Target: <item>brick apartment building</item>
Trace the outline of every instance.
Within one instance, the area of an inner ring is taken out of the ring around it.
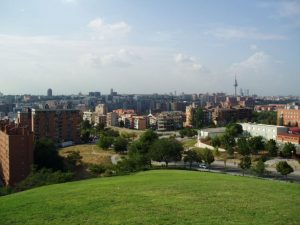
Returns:
[[[231,122],[238,121],[247,120],[247,121],[251,119],[253,110],[250,108],[244,107],[246,108],[235,107],[237,108],[216,108],[213,112],[212,114],[213,122],[218,125],[225,125]]]
[[[82,118],[79,110],[67,109],[59,109],[55,110],[45,109],[30,109],[26,112],[19,112],[18,115],[17,123],[24,126],[28,126],[34,134],[35,139],[38,140],[42,138],[47,138],[51,139],[54,143],[58,145],[67,142],[80,143],[80,125]]]
[[[180,111],[168,111],[158,114],[157,119],[157,130],[160,131],[170,131],[180,129],[183,127],[183,113]]]
[[[5,185],[9,185],[13,186],[24,179],[29,175],[33,161],[34,136],[28,127],[24,127],[2,121],[0,125],[0,176],[1,180]]]
[[[277,120],[279,125],[291,126],[300,127],[300,109],[278,109],[277,114]]]

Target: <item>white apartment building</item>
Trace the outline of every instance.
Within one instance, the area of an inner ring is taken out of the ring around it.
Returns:
[[[245,134],[248,134],[252,136],[261,136],[266,139],[269,140],[271,139],[276,140],[277,136],[277,134],[282,133],[287,133],[288,131],[288,127],[272,125],[261,124],[251,123],[240,123],[240,124],[242,127]]]

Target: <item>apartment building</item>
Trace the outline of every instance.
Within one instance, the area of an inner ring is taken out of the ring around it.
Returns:
[[[236,107],[238,108],[215,108],[212,114],[212,118],[213,122],[217,125],[225,125],[231,122],[238,121],[247,120],[247,121],[251,119],[253,110],[250,108]]]
[[[13,186],[27,177],[31,171],[31,167],[33,163],[33,158],[34,138],[33,134],[28,127],[24,127],[13,124],[7,122],[3,123],[3,121],[0,125],[0,177],[4,185],[8,185]]]
[[[107,119],[106,117],[107,121],[107,126],[117,126],[119,125],[118,120],[118,114],[115,112],[109,112],[111,113],[107,113]]]
[[[160,131],[170,131],[180,129],[183,127],[183,113],[179,111],[168,111],[158,114],[157,119],[157,130]]]
[[[299,127],[300,127],[300,109],[279,109],[277,112],[277,119],[278,125],[292,126]]]
[[[67,109],[59,109],[55,110],[47,109],[30,109],[26,112],[19,112],[18,115],[17,123],[24,126],[28,126],[34,134],[35,139],[38,140],[42,138],[48,138],[52,140],[55,144],[59,145],[66,142],[80,143],[80,125],[82,118],[79,110]]]

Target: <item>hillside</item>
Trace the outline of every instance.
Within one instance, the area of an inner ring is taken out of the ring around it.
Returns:
[[[299,224],[300,218],[300,188],[299,184],[262,180],[258,179],[200,172],[169,170],[158,170],[137,173],[133,175],[108,178],[101,178],[42,187],[0,198],[0,224],[39,224],[152,224],[234,224],[260,224],[264,225],[271,224]]]

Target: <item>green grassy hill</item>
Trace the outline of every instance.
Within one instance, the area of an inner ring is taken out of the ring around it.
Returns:
[[[299,184],[262,180],[258,179],[200,172],[169,170],[158,170],[137,173],[133,175],[108,178],[101,178],[42,187],[0,198],[0,224],[23,224],[37,225],[54,224],[148,224],[189,224],[193,225],[200,224],[251,224],[260,225],[293,224],[298,225],[300,220],[300,188]]]

